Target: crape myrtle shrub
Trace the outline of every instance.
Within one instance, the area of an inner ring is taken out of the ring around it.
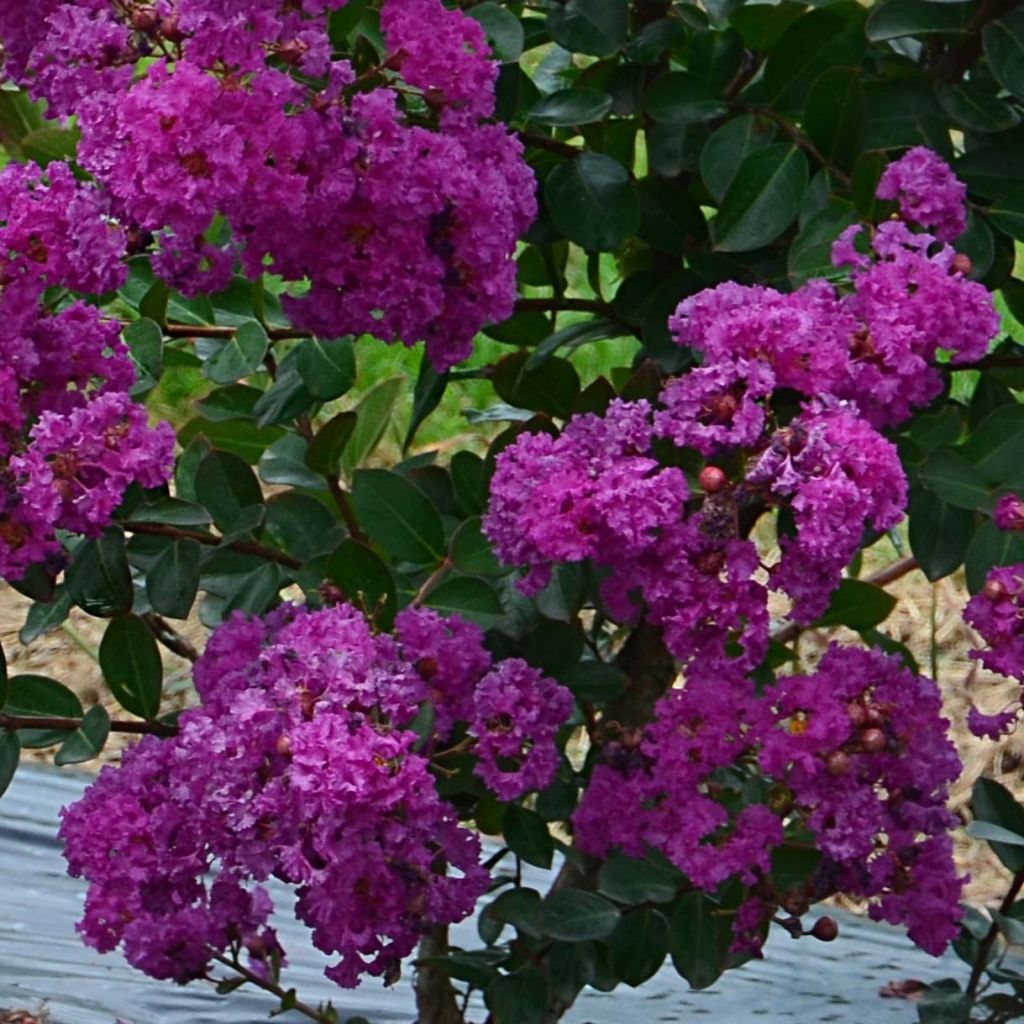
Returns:
[[[0,135],[12,161],[0,174],[0,574],[33,600],[23,640],[57,627],[74,607],[109,621],[98,657],[122,719],[46,676],[5,676],[0,691],[0,788],[10,782],[22,747],[55,747],[58,765],[96,758],[111,731],[145,734],[62,815],[68,869],[88,882],[81,937],[159,979],[257,985],[316,1021],[338,1019],[288,990],[267,880],[286,883],[334,982],[396,977],[414,950],[419,1020],[447,1024],[484,1012],[494,1024],[555,1022],[585,986],[641,985],[667,959],[696,988],[759,954],[773,920],[795,937],[836,938],[836,922],[810,908],[836,893],[856,898],[934,955],[952,943],[971,973],[925,994],[923,1019],[1008,1018],[1024,981],[1001,957],[1021,937],[1024,810],[995,782],[976,787],[971,832],[991,843],[1015,880],[993,916],[962,906],[946,794],[961,770],[935,684],[880,627],[895,603],[884,587],[915,567],[933,581],[965,567],[979,661],[989,673],[1024,678],[1024,354],[1005,333],[1024,312],[1013,241],[1024,238],[1024,12],[1004,0],[821,5],[601,0],[444,6],[439,0],[44,0],[0,0]],[[471,378],[493,386],[488,453],[421,451],[390,469],[366,468],[396,407],[395,381],[381,381],[347,410],[362,335],[424,347],[405,448],[448,390]],[[141,404],[163,379],[200,369],[208,387],[178,434]],[[160,643],[195,663],[191,709],[162,717]],[[973,693],[968,727],[989,743],[1016,726],[1020,703],[996,707]],[[572,350],[616,338],[622,365],[582,387]],[[446,930],[482,902],[479,949],[451,949]],[[797,656],[799,633],[848,627],[816,663]],[[196,607],[211,636],[201,656],[172,626]],[[562,865],[548,895],[522,885],[520,864],[549,865]],[[509,349],[495,363],[463,365],[481,331]],[[876,544],[901,556],[873,576],[862,574],[863,550]]]

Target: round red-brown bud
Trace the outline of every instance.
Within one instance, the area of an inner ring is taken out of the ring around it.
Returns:
[[[852,760],[849,754],[844,751],[837,750],[830,753],[826,758],[825,763],[827,772],[831,775],[836,776],[841,776],[847,773],[850,769],[852,764]]]
[[[863,705],[859,703],[853,702],[848,705],[847,709],[850,720],[854,727],[858,727],[863,726],[866,722],[866,711]]]
[[[868,753],[877,753],[882,751],[885,747],[887,742],[885,734],[881,729],[875,728],[867,728],[862,731],[859,738],[861,748]]]
[[[257,959],[263,959],[267,956],[268,950],[266,943],[260,936],[252,936],[245,941],[245,948],[250,955]]]
[[[985,583],[983,590],[984,596],[991,601],[997,601],[1006,597],[1008,592],[1007,587],[1001,581],[995,580],[990,580]]]
[[[971,259],[965,254],[961,253],[957,253],[953,258],[951,265],[951,271],[955,273],[960,273],[966,276],[971,273],[973,266]]]
[[[285,757],[290,756],[291,752],[291,742],[290,737],[286,734],[281,734],[277,740],[275,748],[278,754]]]
[[[177,15],[168,15],[163,18],[160,25],[160,30],[161,34],[165,40],[173,44],[177,44],[183,42],[186,38],[186,34],[181,30],[178,17]]]
[[[429,108],[435,111],[441,111],[446,105],[446,98],[443,90],[436,87],[428,87],[423,94],[424,101]]]
[[[298,65],[309,48],[305,42],[296,38],[288,41],[282,44],[277,48],[276,53],[284,63],[291,65]]]
[[[866,725],[875,727],[881,726],[885,721],[885,717],[881,709],[874,705],[870,705],[865,708],[865,716],[864,720]]]
[[[709,466],[703,468],[699,475],[698,482],[703,491],[708,494],[714,494],[719,492],[727,485],[727,477],[723,470],[716,466]]]
[[[344,601],[345,595],[341,588],[336,585],[332,580],[323,580],[317,589],[318,598],[326,605],[333,605]]]
[[[837,922],[831,917],[825,916],[818,919],[812,927],[810,934],[815,938],[824,942],[829,942],[833,941],[838,937],[839,931]]]
[[[138,31],[148,34],[154,32],[161,23],[161,18],[159,13],[154,6],[147,5],[135,8],[132,12],[130,20],[133,28]]]

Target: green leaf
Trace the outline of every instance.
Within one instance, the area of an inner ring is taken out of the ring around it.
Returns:
[[[163,336],[160,326],[151,319],[144,318],[126,325],[122,333],[136,371],[136,379],[130,390],[131,397],[139,397],[146,394],[157,385],[163,370]]]
[[[324,489],[324,481],[320,475],[312,471],[308,466],[308,444],[302,437],[288,433],[270,446],[263,454],[260,460],[258,470],[259,476],[265,483],[319,490]]]
[[[447,580],[429,591],[423,602],[427,606],[444,615],[457,615],[486,629],[491,627],[503,617],[503,611],[501,603],[492,587],[483,580],[473,576],[465,576]]]
[[[297,346],[295,355],[298,372],[309,394],[319,401],[333,400],[345,394],[353,386],[356,376],[356,362],[352,339],[348,337],[336,340],[324,340],[314,337],[305,339]]]
[[[972,792],[972,808],[976,824],[986,823],[1002,828],[1015,837],[1024,836],[1024,809],[1006,787],[992,779],[980,778],[975,782]],[[1024,870],[1024,851],[1018,843],[1004,843],[997,840],[992,843],[992,849],[1005,867],[1015,874]]]
[[[809,92],[804,113],[804,129],[821,154],[845,167],[851,167],[860,154],[866,115],[866,102],[859,69],[847,67],[832,67],[816,79]]]
[[[637,911],[624,916],[608,941],[613,969],[624,982],[632,987],[638,987],[654,975],[662,965],[669,950],[670,931],[668,919],[659,911],[647,906]]]
[[[467,15],[480,23],[484,30],[486,38],[494,56],[499,60],[505,62],[516,62],[523,52],[524,42],[524,33],[522,25],[516,16],[492,0],[487,0],[466,10]]]
[[[45,168],[52,162],[61,161],[71,162],[75,160],[80,132],[76,129],[63,129],[51,127],[44,127],[32,131],[23,136],[20,142],[21,150],[26,157]]]
[[[242,509],[262,503],[263,495],[257,478],[245,461],[233,454],[216,450],[209,453],[201,462],[196,472],[195,487],[197,500],[209,510],[217,527],[222,533],[234,526]]]
[[[994,201],[986,212],[988,219],[993,226],[1018,240],[1024,239],[1024,186],[1005,193]]]
[[[353,484],[352,499],[359,522],[368,535],[395,559],[421,565],[439,562],[445,553],[444,529],[437,509],[420,489],[398,474],[386,470],[365,469],[356,471]]]
[[[961,126],[977,132],[1000,132],[1015,127],[1020,121],[1020,116],[1010,104],[970,82],[954,84],[940,80],[935,83],[935,95],[940,105],[947,115]]]
[[[166,497],[149,504],[141,505],[131,510],[130,521],[138,523],[160,523],[172,526],[185,527],[199,527],[208,525],[213,521],[208,511],[201,505],[176,498]]]
[[[33,103],[23,91],[6,88],[0,91],[0,144],[9,151],[12,157],[20,161],[23,156],[20,143],[25,136],[44,125],[40,104]]]
[[[436,370],[425,350],[421,359],[413,396],[413,407],[411,412],[409,425],[403,443],[403,454],[407,452],[420,426],[438,406],[444,396],[450,376],[447,371],[440,373]]]
[[[954,572],[964,561],[974,527],[974,518],[971,512],[952,506],[938,498],[931,492],[918,487],[911,489],[908,509],[909,519],[909,540],[912,551],[926,577],[933,582]]]
[[[21,746],[17,732],[10,731],[0,731],[0,798],[5,793],[13,779],[19,763]]]
[[[731,939],[731,918],[718,915],[718,904],[698,890],[682,895],[672,916],[670,927],[670,952],[676,971],[689,982],[692,988],[699,990],[709,987],[723,972]]]
[[[620,918],[619,910],[610,902],[597,894],[579,890],[563,889],[553,892],[544,899],[540,909],[539,926],[545,935],[564,941],[575,942],[604,938],[612,933],[618,925]]]
[[[220,422],[197,418],[190,421],[179,431],[178,438],[182,447],[189,447],[197,439],[205,439],[208,448],[212,446],[240,457],[250,464],[257,463],[266,449],[285,435],[281,427],[260,428],[253,422],[237,419]]]
[[[462,522],[452,538],[450,546],[450,556],[455,567],[461,571],[471,575],[488,576],[496,576],[505,575],[510,569],[501,565],[493,552],[489,541],[482,531],[482,520],[480,516],[474,516]]]
[[[700,159],[700,173],[705,186],[717,202],[721,202],[733,180],[742,161],[747,155],[771,144],[775,137],[775,126],[767,121],[761,121],[753,115],[744,115],[729,120],[712,134],[702,149]]]
[[[866,31],[869,40],[876,43],[904,37],[944,33],[962,34],[970,17],[970,5],[957,3],[936,3],[929,0],[886,0],[873,9],[867,20]]]
[[[541,974],[534,967],[525,967],[513,973],[498,978],[489,985],[484,995],[492,1024],[538,1024],[543,1018],[547,1000],[547,984]]]
[[[459,505],[466,516],[481,514],[485,511],[488,499],[488,470],[485,461],[472,452],[460,451],[453,455],[450,468],[453,486]]]
[[[39,637],[59,627],[67,618],[72,605],[71,597],[64,585],[59,585],[53,599],[48,602],[35,601],[29,610],[24,625],[19,633],[19,641],[26,647]]]
[[[373,618],[381,629],[390,629],[397,610],[396,588],[394,579],[388,566],[368,546],[350,539],[343,542],[333,553],[327,563],[327,573],[329,578],[341,591],[344,598],[363,610],[367,615]]]
[[[768,102],[780,109],[800,109],[813,83],[825,70],[840,65],[857,66],[866,48],[866,40],[863,26],[867,11],[854,3],[835,3],[827,7],[808,12],[788,27],[773,47],[765,64],[764,87]]]
[[[257,424],[261,427],[272,426],[294,420],[297,416],[310,413],[317,402],[308,390],[296,366],[295,360],[286,367],[283,363],[279,369],[277,378],[271,386],[255,404],[253,411],[257,417]]]
[[[197,541],[188,538],[174,540],[158,557],[146,577],[146,596],[154,611],[170,618],[183,619],[187,618],[197,595],[199,583],[201,546]]]
[[[277,563],[266,562],[240,580],[237,585],[225,598],[222,614],[225,618],[237,610],[252,615],[263,615],[277,599],[279,591],[286,582],[281,568]]]
[[[957,989],[945,989],[934,985],[923,992],[917,1007],[920,1024],[969,1024],[974,1000],[969,994],[961,992]]]
[[[1007,845],[1020,847],[1024,847],[1024,835],[1020,835],[1002,826],[982,821],[974,821],[967,825],[966,832],[970,837],[987,841],[991,843],[997,842],[1003,846]]]
[[[569,325],[548,336],[529,354],[524,367],[527,372],[535,371],[544,365],[557,350],[564,347],[570,351],[574,351],[581,346],[592,342],[621,336],[625,331],[624,327],[604,317],[597,318]]]
[[[670,253],[682,253],[688,244],[707,241],[707,224],[701,209],[676,183],[653,176],[647,176],[639,184],[642,211],[639,237],[653,248]],[[623,325],[613,324],[612,328],[616,333],[607,336],[616,336],[624,331]]]
[[[1021,456],[1024,451],[1024,405],[1015,404],[998,408],[985,418],[961,449],[964,456],[973,464],[978,476],[988,484],[1001,484],[1019,474],[1021,466]]]
[[[571,415],[580,390],[580,379],[575,369],[569,361],[558,357],[549,357],[538,370],[528,369],[530,354],[524,351],[515,353],[502,359],[495,368],[492,377],[492,383],[498,396],[516,408],[544,412],[563,419]]]
[[[548,176],[545,185],[546,204],[556,228],[569,239],[590,251],[617,251],[638,230],[641,212],[639,200],[628,171],[617,161],[606,155],[587,152],[561,164]]]
[[[562,6],[553,8],[547,16],[547,28],[553,40],[566,50],[600,57],[612,54],[626,43],[628,36],[628,0],[568,0]]]
[[[828,609],[816,622],[817,627],[844,625],[856,630],[868,629],[884,621],[895,607],[896,598],[880,587],[859,579],[843,579],[831,597]]]
[[[155,638],[150,630],[139,617],[132,615],[116,618],[108,625],[99,648],[100,667],[111,692],[125,710],[142,718],[153,719],[159,712],[162,684],[163,668]]]
[[[85,612],[96,617],[107,618],[131,611],[134,593],[129,564],[125,550],[123,532],[109,527],[100,538],[84,540],[75,549],[65,575],[65,583],[72,600]]]
[[[712,223],[716,250],[731,252],[755,249],[774,241],[796,218],[808,176],[808,166],[805,154],[793,145],[777,144],[748,154],[743,160],[725,195],[718,213]]]
[[[625,690],[629,681],[627,676],[614,664],[590,660],[578,662],[560,676],[560,681],[571,690],[576,699],[583,702],[606,703],[620,696]]]
[[[273,496],[266,504],[265,531],[270,540],[278,547],[304,562],[332,551],[343,538],[343,531],[331,511],[324,503],[309,495],[292,492],[287,492]]]
[[[536,124],[558,127],[565,127],[589,124],[601,120],[611,111],[613,104],[612,96],[601,90],[583,87],[576,87],[559,90],[544,97],[529,111],[526,119]]]
[[[316,473],[327,475],[339,473],[343,455],[347,446],[354,434],[357,423],[356,412],[348,411],[337,415],[327,422],[316,434],[306,450],[305,461],[307,466]]]
[[[106,743],[110,730],[110,717],[103,705],[95,705],[86,712],[78,729],[66,737],[54,759],[54,763],[58,766],[81,763],[98,757]]]
[[[2,709],[3,713],[16,717],[39,717],[80,718],[84,712],[77,696],[68,688],[52,678],[31,674],[15,675],[9,679],[7,697]],[[67,730],[27,729],[17,730],[21,746],[28,748],[43,748],[62,742],[67,735]]]
[[[970,541],[965,558],[965,574],[968,591],[973,594],[979,591],[984,585],[987,574],[993,567],[1017,564],[1024,561],[1024,534],[999,530],[993,521],[987,520],[979,526]]]
[[[551,868],[554,850],[554,842],[545,822],[538,813],[516,805],[510,805],[506,810],[503,822],[503,834],[505,842],[515,854],[528,863],[543,869]]]
[[[356,467],[361,466],[381,441],[391,421],[395,405],[404,388],[405,377],[397,376],[382,381],[369,390],[355,409],[357,422],[350,439],[344,450],[342,461],[342,470],[345,477],[350,479]]]
[[[843,230],[858,220],[857,212],[849,202],[831,197],[826,207],[806,221],[790,247],[787,259],[787,267],[790,278],[795,285],[801,285],[813,278],[835,276],[835,268],[832,262],[831,253],[833,244]]]
[[[257,321],[252,320],[240,325],[230,339],[204,364],[203,373],[211,381],[218,384],[228,384],[255,373],[261,366],[269,346],[269,340],[265,330]]]
[[[990,70],[1001,86],[1019,99],[1024,98],[1024,10],[1013,10],[1000,20],[992,21],[985,25],[982,34],[983,46]]]
[[[1017,144],[992,145],[971,151],[958,158],[952,165],[955,174],[966,183],[971,193],[995,200],[1010,194],[1024,186],[1024,145]]]
[[[716,90],[702,78],[688,72],[676,71],[658,77],[647,90],[644,99],[644,108],[648,115],[657,122],[674,126],[682,126],[706,122],[722,115],[729,107]]]
[[[540,895],[536,890],[522,887],[515,887],[504,892],[487,907],[483,910],[478,919],[478,929],[484,941],[490,945],[499,937],[502,923],[512,924],[521,933],[534,937],[540,937],[539,922],[541,907]]]
[[[685,883],[685,877],[668,862],[660,863],[651,859],[636,859],[614,853],[601,867],[598,877],[598,889],[600,893],[621,903],[633,905],[647,902],[666,903],[674,900]]]
[[[943,501],[955,507],[970,510],[987,509],[992,503],[992,494],[972,463],[956,450],[938,449],[930,454],[918,469],[921,481]]]

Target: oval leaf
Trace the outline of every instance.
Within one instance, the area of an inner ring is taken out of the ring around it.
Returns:
[[[444,531],[440,515],[433,504],[420,489],[398,474],[386,470],[366,469],[355,472],[352,497],[358,519],[368,535],[395,559],[422,565],[440,561],[445,551]]]
[[[99,653],[100,667],[111,692],[125,710],[142,718],[154,719],[159,711],[163,671],[162,663],[154,636],[142,620],[135,615],[114,619],[108,626],[100,644]]]
[[[641,211],[640,203],[626,168],[609,156],[593,153],[583,153],[559,166],[547,177],[545,195],[551,217],[558,230],[572,241],[591,251],[614,251],[620,249],[639,227]]]

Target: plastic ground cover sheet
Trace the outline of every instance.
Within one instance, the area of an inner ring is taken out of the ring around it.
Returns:
[[[83,946],[73,930],[84,898],[84,882],[67,877],[56,834],[59,807],[76,799],[89,780],[84,776],[23,766],[0,804],[0,1011],[15,1008],[33,1010],[44,1003],[53,1024],[245,1024],[266,1020],[273,998],[248,987],[222,997],[200,982],[186,987],[154,981],[129,968],[118,953],[101,956]],[[911,978],[927,981],[966,973],[953,954],[937,960],[915,949],[900,931],[841,912],[833,912],[840,925],[840,938],[827,946],[809,938],[796,941],[774,928],[763,959],[728,974],[713,988],[695,993],[668,965],[636,991],[623,986],[608,995],[587,990],[564,1020],[569,1024],[613,1024],[707,1020],[719,1024],[786,1021],[841,1022],[916,1022],[916,1008],[905,1000],[880,998],[878,990],[889,982]],[[291,917],[287,893],[270,887],[279,911],[275,923],[290,961],[283,980],[308,1004],[331,998],[342,1020],[361,1014],[373,1024],[412,1024],[416,1016],[407,969],[400,983],[388,988],[371,978],[354,990],[341,990],[321,975],[325,961],[310,945],[305,928]],[[469,947],[477,945],[474,922],[468,921],[453,929],[452,942]],[[524,881],[544,892],[549,873],[528,868]],[[482,1023],[487,1014],[479,1002],[470,1019]],[[274,1019],[292,1022],[307,1019],[291,1012]]]

